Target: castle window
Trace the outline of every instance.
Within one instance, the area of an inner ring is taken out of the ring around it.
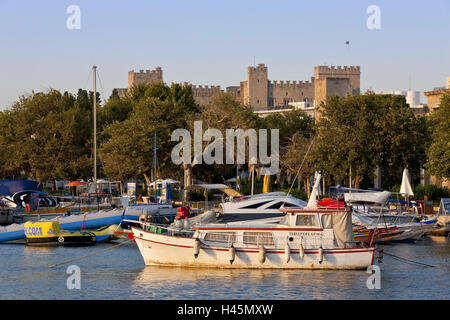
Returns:
[[[288,96],[288,92],[286,92],[286,96]]]

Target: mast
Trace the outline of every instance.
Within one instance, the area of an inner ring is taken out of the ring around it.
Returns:
[[[251,196],[253,196],[254,184],[254,165],[252,165],[251,168],[252,168],[251,171],[252,180],[251,183]]]
[[[93,126],[94,130],[93,135],[94,157],[94,180],[95,192],[97,192],[97,135],[96,104],[96,70],[97,68],[94,64],[93,69],[93,88],[94,92],[93,97]]]
[[[155,186],[154,184],[155,192],[155,196],[154,200],[156,204],[158,202],[157,199],[157,136],[155,132],[154,137],[154,180]]]

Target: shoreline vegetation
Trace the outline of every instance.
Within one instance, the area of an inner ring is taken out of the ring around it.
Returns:
[[[448,187],[420,186],[420,170],[424,168],[439,179],[446,180],[450,175],[450,152],[448,142],[450,138],[450,95],[444,95],[439,109],[424,117],[415,117],[403,96],[377,95],[370,91],[356,96],[330,97],[326,105],[322,103],[319,109],[320,116],[316,121],[301,110],[272,114],[262,119],[254,113],[252,107],[239,104],[226,93],[216,94],[208,105],[197,105],[190,85],[158,83],[134,85],[121,99],[115,90],[105,102],[97,92],[96,100],[98,104],[97,115],[99,162],[97,169],[99,177],[124,182],[133,179],[143,180],[148,187],[154,176],[154,159],[153,140],[156,132],[158,140],[158,174],[182,181],[186,176],[190,184],[194,179],[208,183],[217,183],[236,176],[236,165],[175,165],[171,160],[171,151],[178,141],[171,141],[172,132],[181,127],[193,132],[194,121],[202,120],[203,129],[216,128],[225,134],[226,129],[279,129],[280,157],[281,174],[270,177],[271,191],[285,190],[297,172],[312,138],[314,144],[299,174],[299,180],[292,189],[301,198],[306,198],[313,173],[320,169],[327,185],[349,185],[350,174],[354,188],[373,188],[375,168],[379,168],[382,176],[381,187],[386,190],[397,191],[403,168],[408,168],[417,197],[436,201],[438,197],[449,197]],[[80,89],[74,94],[51,89],[46,92],[34,92],[20,97],[11,108],[0,112],[0,178],[5,179],[31,178],[43,184],[51,182],[55,191],[54,180],[92,180],[93,164],[93,116],[92,111],[93,93]],[[247,177],[241,187],[242,194],[251,189]],[[262,188],[262,176],[255,180],[255,193]],[[241,165],[240,170],[249,171],[249,165]],[[261,168],[256,165],[256,174]]]

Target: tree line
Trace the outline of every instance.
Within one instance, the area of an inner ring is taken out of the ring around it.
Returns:
[[[281,174],[277,178],[283,180],[296,175],[300,166],[299,178],[307,184],[314,171],[321,170],[328,184],[347,184],[351,172],[353,187],[371,187],[377,166],[382,173],[383,189],[400,183],[402,169],[406,166],[417,184],[421,167],[441,179],[450,177],[450,144],[449,129],[450,96],[444,96],[439,109],[427,117],[415,117],[403,96],[377,95],[371,92],[356,96],[332,97],[319,107],[319,116],[316,120],[299,110],[273,114],[262,118],[254,113],[252,107],[240,104],[226,93],[216,94],[207,105],[197,105],[189,85],[158,83],[134,85],[122,98],[114,91],[103,105],[99,93],[95,98],[98,103],[97,115],[99,163],[97,168],[100,176],[113,180],[145,179],[148,183],[153,179],[154,134],[157,133],[158,151],[158,176],[185,181],[186,177],[207,182],[221,182],[236,175],[236,165],[174,165],[171,160],[172,148],[178,143],[171,140],[171,133],[178,128],[185,128],[193,132],[193,121],[202,120],[204,130],[211,128],[219,129],[225,137],[225,129],[279,129]],[[92,115],[93,93],[81,89],[75,94],[51,89],[46,92],[35,92],[22,96],[8,109],[0,112],[0,178],[31,178],[43,183],[58,180],[93,179],[93,119]]]

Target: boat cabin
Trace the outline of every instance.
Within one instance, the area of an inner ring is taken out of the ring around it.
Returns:
[[[230,223],[209,223],[204,225],[200,225],[193,227],[196,231],[193,236],[208,242],[212,245],[226,242],[229,246],[234,245],[241,247],[255,247],[264,246],[268,248],[278,248],[287,244],[293,247],[298,247],[301,245],[308,248],[323,248],[350,247],[354,246],[353,232],[351,218],[351,212],[348,208],[342,209],[319,209],[309,210],[301,208],[292,208],[281,210],[286,214],[282,217]]]

